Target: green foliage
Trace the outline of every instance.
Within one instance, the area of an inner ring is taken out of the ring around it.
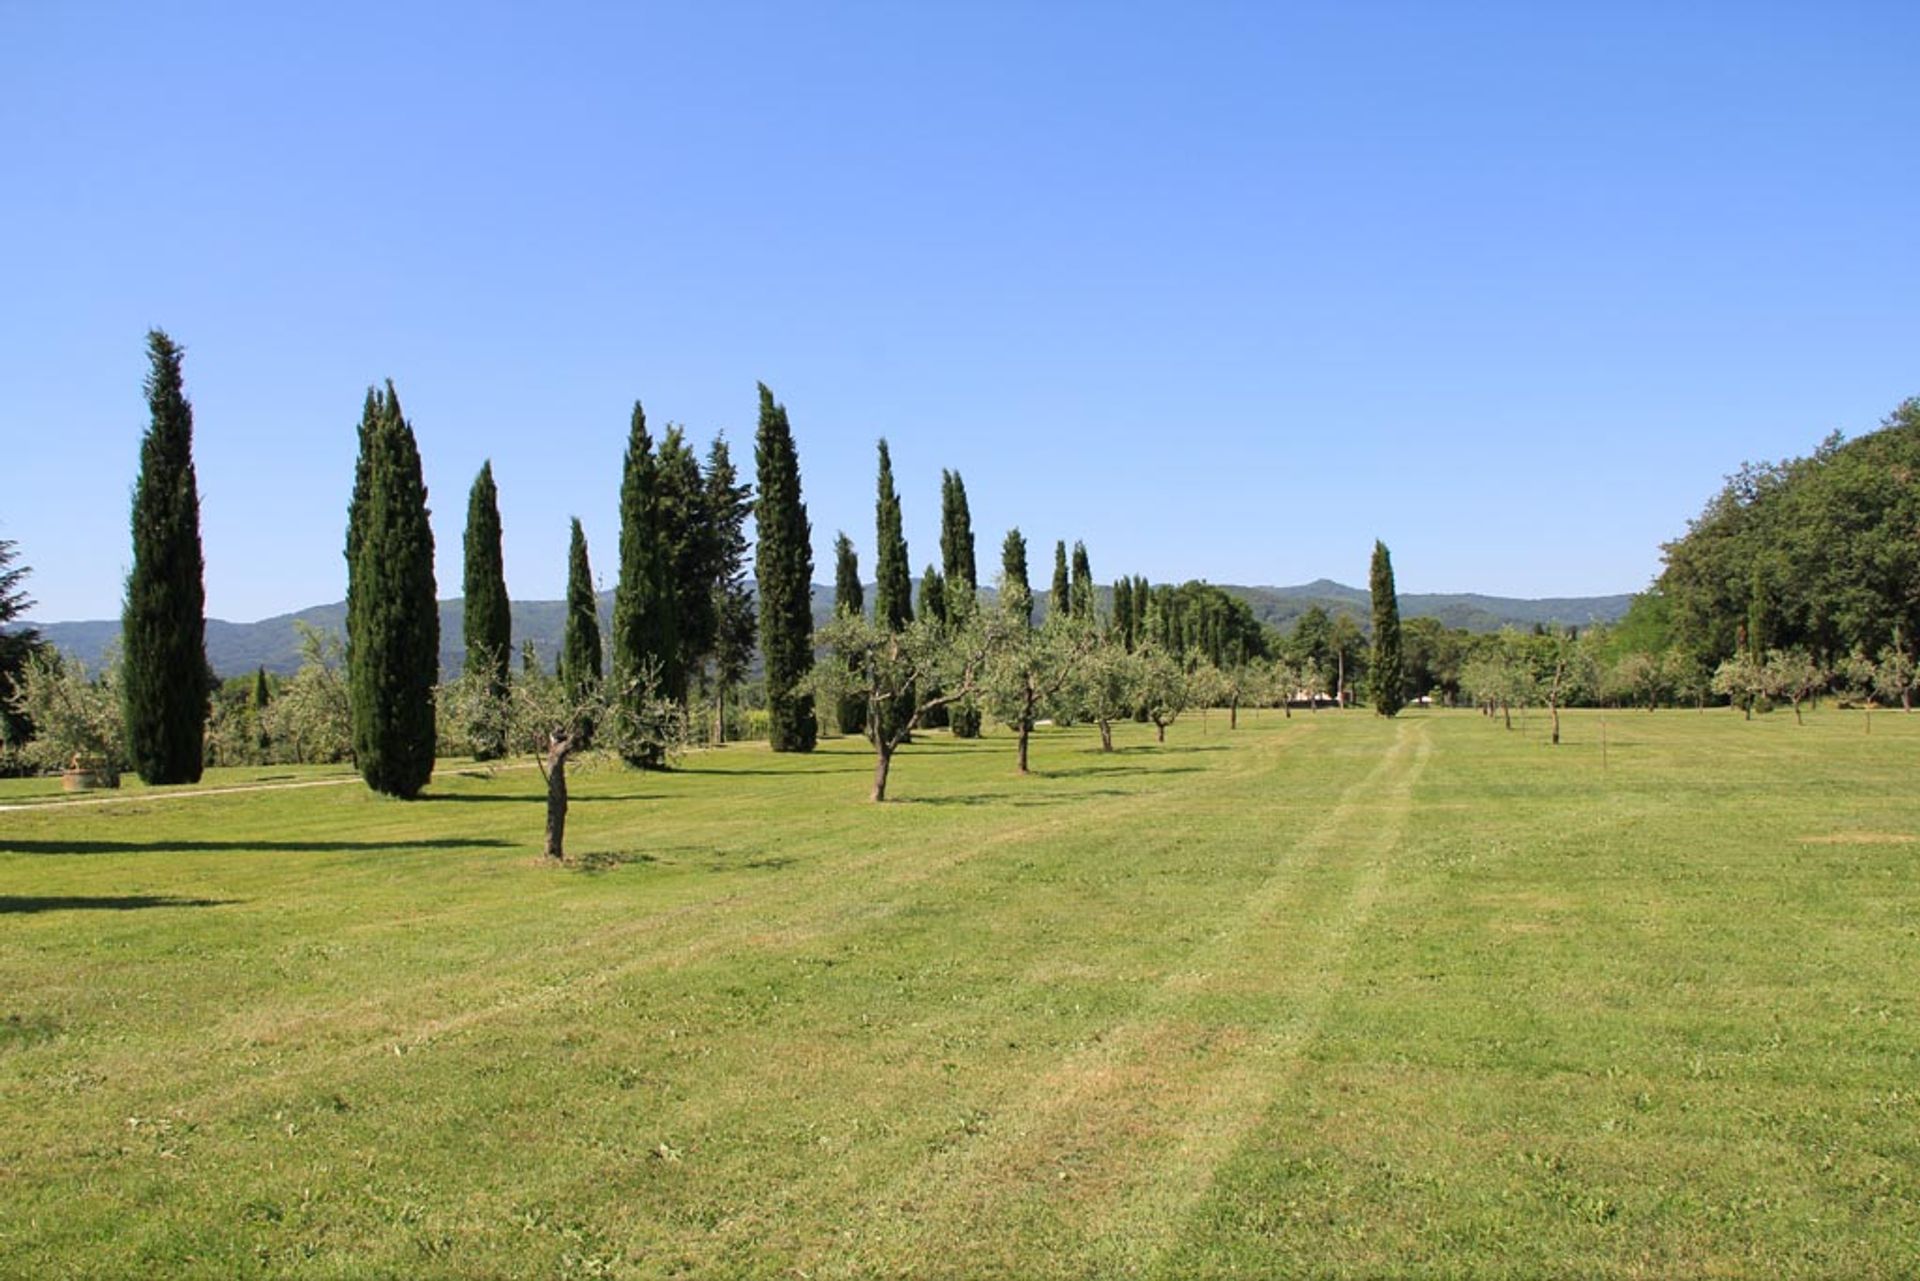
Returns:
[[[1071,589],[1067,551],[1064,541],[1057,540],[1055,546],[1052,582],[1048,600],[1048,615],[1069,616],[1072,612]]]
[[[895,487],[888,445],[884,438],[879,441],[876,508],[876,575],[874,617],[877,624],[899,631],[913,620],[912,587],[907,545],[904,537],[901,505]]]
[[[942,512],[940,542],[942,558],[942,587],[945,606],[953,620],[964,625],[978,611],[976,546],[964,482],[957,471],[942,470]],[[975,701],[969,697],[950,704],[940,710],[955,737],[964,739],[977,738],[981,731],[982,715]]]
[[[35,727],[35,737],[19,750],[23,760],[30,768],[56,772],[76,763],[103,773],[111,783],[128,763],[121,664],[109,665],[98,677],[90,676],[79,660],[65,658],[50,647],[42,647],[29,655],[9,705]]]
[[[142,443],[140,470],[132,499],[133,566],[128,578],[122,628],[123,662],[122,689],[130,760],[139,777],[152,785],[196,782],[202,774],[204,737],[212,680],[205,654],[204,584],[197,487],[192,451],[193,411],[184,393],[181,373],[182,349],[159,329],[147,335],[150,370],[144,386],[151,419]]]
[[[710,495],[696,458],[680,427],[669,425],[656,457],[655,527],[662,545],[675,629],[675,652],[670,662],[663,662],[667,697],[689,703],[693,679],[699,673],[716,640],[719,621],[714,591],[720,574],[722,553],[719,514],[710,509]]]
[[[599,686],[603,677],[601,637],[596,594],[589,559],[589,550],[580,519],[571,518],[567,587],[567,605],[559,672],[567,698],[576,702],[587,699]]]
[[[1401,629],[1398,601],[1390,555],[1385,545],[1377,540],[1372,557],[1369,576],[1372,613],[1372,640],[1369,661],[1369,682],[1376,713],[1388,717],[1395,716],[1405,703]]]
[[[867,704],[866,737],[875,749],[876,761],[870,800],[885,800],[892,758],[931,712],[977,693],[989,662],[1011,642],[1014,630],[1025,633],[1024,625],[1016,628],[1009,613],[1000,611],[984,618],[979,612],[943,626],[925,617],[896,629],[852,612],[838,612],[818,637],[838,661],[817,666],[810,679],[819,698],[833,704],[858,699]]]
[[[510,601],[504,578],[501,523],[496,488],[489,461],[484,463],[471,488],[464,539],[463,618],[466,673],[479,682],[485,706],[504,703],[508,686],[508,662],[511,651]],[[499,717],[484,715],[481,722],[466,725],[461,732],[476,759],[487,760],[503,755],[507,747],[498,729]]]
[[[1147,719],[1156,726],[1156,740],[1164,742],[1167,729],[1193,704],[1195,691],[1186,664],[1156,642],[1149,641],[1136,651],[1138,679],[1136,693]]]
[[[30,659],[41,649],[42,642],[37,629],[13,625],[34,604],[22,585],[31,571],[27,566],[17,564],[17,545],[11,540],[0,539],[0,750],[16,749],[32,738],[33,726],[29,718],[14,709],[13,700]]]
[[[262,717],[274,761],[324,765],[349,760],[353,749],[353,710],[348,682],[343,676],[346,649],[340,637],[320,631],[303,622],[295,622],[300,635],[301,664],[295,675],[284,683]]]
[[[964,590],[971,593],[978,585],[975,545],[966,490],[960,472],[942,469],[941,567],[950,595]]]
[[[638,673],[651,670],[670,697],[685,687],[671,545],[662,532],[661,475],[640,402],[633,407],[620,496],[620,563],[612,614],[612,684],[615,691],[638,689]],[[628,760],[628,764],[654,768],[664,762],[645,752]]]
[[[433,693],[438,677],[439,617],[433,568],[434,545],[420,456],[391,381],[383,392],[370,388],[363,411],[354,500],[349,512],[347,658],[354,758],[366,782],[376,791],[402,798],[415,798],[431,776],[437,746]]]
[[[775,752],[813,751],[818,733],[812,694],[804,682],[813,665],[811,529],[802,497],[797,457],[786,412],[762,383],[756,445],[758,497],[755,509],[757,533],[756,562],[761,644],[765,659],[770,744]]]
[[[1133,596],[1131,579],[1122,576],[1113,587],[1113,626],[1123,650],[1131,651],[1135,641],[1135,622],[1133,614]]]
[[[836,584],[835,597],[835,616],[865,617],[863,586],[860,579],[857,554],[853,544],[844,532],[838,532],[835,541]],[[867,722],[868,708],[865,694],[854,688],[831,699],[828,705],[835,706],[837,726],[842,734],[865,734],[868,730]]]
[[[902,631],[913,621],[912,586],[901,506],[894,483],[888,444],[883,437],[878,443],[878,462],[876,504],[876,573],[874,619],[876,625],[892,631]],[[892,704],[882,709],[881,733],[892,737],[913,714],[918,700],[914,689],[903,690]]]
[[[1793,709],[1797,723],[1802,723],[1801,706],[1831,681],[1833,674],[1802,648],[1770,651],[1760,673],[1765,696],[1787,702]]]
[[[1749,464],[1733,475],[1681,538],[1665,546],[1666,565],[1657,586],[1671,605],[1673,638],[1711,667],[1744,644],[1758,653],[1800,646],[1816,657],[1835,658],[1857,648],[1876,654],[1899,634],[1910,639],[1920,633],[1920,449],[1920,400],[1903,403],[1876,431],[1847,443],[1830,436],[1811,456],[1772,464]]]
[[[1016,526],[1008,532],[1003,542],[1002,559],[1001,591],[1003,598],[1016,598],[1021,602],[1022,614],[1028,626],[1032,626],[1033,595],[1029,574],[1026,540]]]
[[[980,700],[986,712],[1015,731],[1020,773],[1026,773],[1029,738],[1038,721],[1044,718],[1068,719],[1077,710],[1080,697],[1075,685],[1082,664],[1099,645],[1099,630],[1072,617],[1071,611],[1050,611],[1039,628],[1029,627],[1020,593],[1003,588],[1000,610],[993,612],[1003,639],[989,653],[981,678]]]
[[[1879,696],[1890,701],[1898,701],[1905,710],[1911,711],[1915,694],[1920,692],[1920,665],[1897,636],[1895,641],[1883,649],[1873,672],[1873,688]]]
[[[711,524],[714,558],[710,586],[713,616],[713,635],[708,653],[712,662],[710,688],[715,704],[715,740],[724,742],[728,734],[728,700],[746,679],[756,643],[757,627],[753,594],[746,584],[745,567],[748,546],[743,525],[753,509],[752,486],[740,483],[723,434],[710,445],[705,471],[706,513]]]
[[[843,532],[837,532],[835,542],[835,614],[865,615],[864,589],[860,577],[857,552],[849,537]]]
[[[943,625],[947,622],[948,612],[946,601],[945,582],[937,568],[930,563],[924,571],[920,582],[919,605],[920,615],[937,624]]]
[[[1091,573],[1089,556],[1083,542],[1075,541],[1072,554],[1072,575],[1070,589],[1070,604],[1073,617],[1091,624],[1095,619],[1095,588]]]
[[[1750,718],[1755,708],[1767,698],[1769,684],[1764,659],[1744,647],[1718,664],[1713,673],[1710,688],[1712,693],[1727,697]]]

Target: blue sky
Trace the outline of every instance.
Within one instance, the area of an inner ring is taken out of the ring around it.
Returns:
[[[824,582],[833,531],[846,528],[871,571],[874,439],[890,438],[916,567],[935,556],[939,468],[964,473],[986,564],[1016,522],[1044,561],[1053,538],[1086,540],[1096,575],[1282,584],[1324,576],[1361,583],[1374,537],[1390,543],[1402,588],[1546,595],[1636,590],[1658,570],[1658,551],[1742,459],[1805,453],[1828,430],[1862,433],[1920,385],[1920,82],[1911,73],[1920,5],[1036,5],[116,6],[0,2],[0,536],[18,541],[42,620],[115,615],[129,556],[125,510],[143,425],[144,330],[159,324],[188,347],[211,615],[245,620],[338,598],[357,413],[367,384],[392,376],[420,438],[434,508],[442,595],[457,593],[466,487],[488,457],[501,485],[509,588],[517,598],[562,594],[568,516],[584,519],[601,579],[613,580],[619,464],[631,402],[705,440],[725,428],[749,470],[757,379],[790,408]]]

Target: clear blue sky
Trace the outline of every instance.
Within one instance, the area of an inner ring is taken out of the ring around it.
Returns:
[[[1891,4],[765,5],[142,5],[0,2],[0,536],[18,541],[42,620],[115,615],[129,556],[125,510],[143,424],[144,330],[159,324],[188,347],[211,614],[242,621],[342,596],[342,535],[360,401],[369,382],[392,376],[420,438],[435,515],[441,594],[457,595],[466,487],[488,457],[501,485],[509,587],[517,598],[562,594],[568,515],[583,517],[603,582],[615,574],[617,476],[631,401],[704,441],[724,427],[750,471],[756,379],[788,404],[824,582],[835,529],[852,534],[871,572],[874,438],[891,438],[916,569],[935,555],[939,468],[965,474],[986,565],[1009,524],[1027,531],[1040,576],[1054,538],[1087,540],[1096,575],[1282,584],[1326,576],[1362,583],[1373,538],[1392,546],[1402,589],[1579,595],[1641,588],[1671,538],[1741,459],[1806,452],[1828,430],[1865,431],[1920,384],[1920,76],[1920,5]]]

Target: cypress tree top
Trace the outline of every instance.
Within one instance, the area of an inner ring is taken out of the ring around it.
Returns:
[[[192,410],[182,388],[182,349],[160,330],[148,333],[150,369],[145,388],[150,413],[132,505],[133,566],[129,575],[123,617],[123,698],[128,744],[133,765],[142,779],[155,784],[196,782],[200,777],[211,680],[205,653],[204,584],[196,474],[192,458]]]

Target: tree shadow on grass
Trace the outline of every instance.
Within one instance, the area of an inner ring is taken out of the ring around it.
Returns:
[[[1106,776],[1125,776],[1148,780],[1162,775],[1195,773],[1203,771],[1203,767],[1194,765],[1175,765],[1152,770],[1136,765],[1124,765],[1114,764],[1061,769],[1035,770],[1035,775],[1040,777],[1075,778]]]
[[[486,848],[517,848],[516,843],[490,838],[450,838],[403,841],[249,840],[178,840],[158,839],[150,841],[88,840],[23,840],[0,837],[0,852],[44,855],[179,852],[281,852],[304,853],[393,851]]]
[[[544,805],[547,800],[546,791],[506,794],[439,794],[423,795],[421,800],[426,802],[536,804]],[[664,795],[651,793],[625,793],[609,795],[599,795],[588,793],[570,792],[569,799],[570,804],[605,801],[634,801],[667,799]]]
[[[239,900],[193,898],[165,895],[120,895],[116,896],[0,896],[0,915],[73,910],[110,910],[119,911],[160,908],[208,907],[228,905]]]
[[[1133,796],[1139,793],[1120,789],[1078,789],[1068,792],[1037,792],[1019,793],[997,792],[989,794],[959,794],[943,796],[909,796],[890,798],[889,802],[904,805],[950,806],[1005,806],[1015,808],[1050,807],[1087,799]]]
[[[852,758],[845,767],[774,769],[744,769],[679,767],[670,772],[682,775],[706,775],[732,777],[782,777],[808,775],[844,774],[870,772],[872,768],[870,758]]]
[[[1112,754],[1136,756],[1143,755],[1160,755],[1230,751],[1233,747],[1229,744],[1195,743],[1176,742],[1130,745],[1115,748]]]

